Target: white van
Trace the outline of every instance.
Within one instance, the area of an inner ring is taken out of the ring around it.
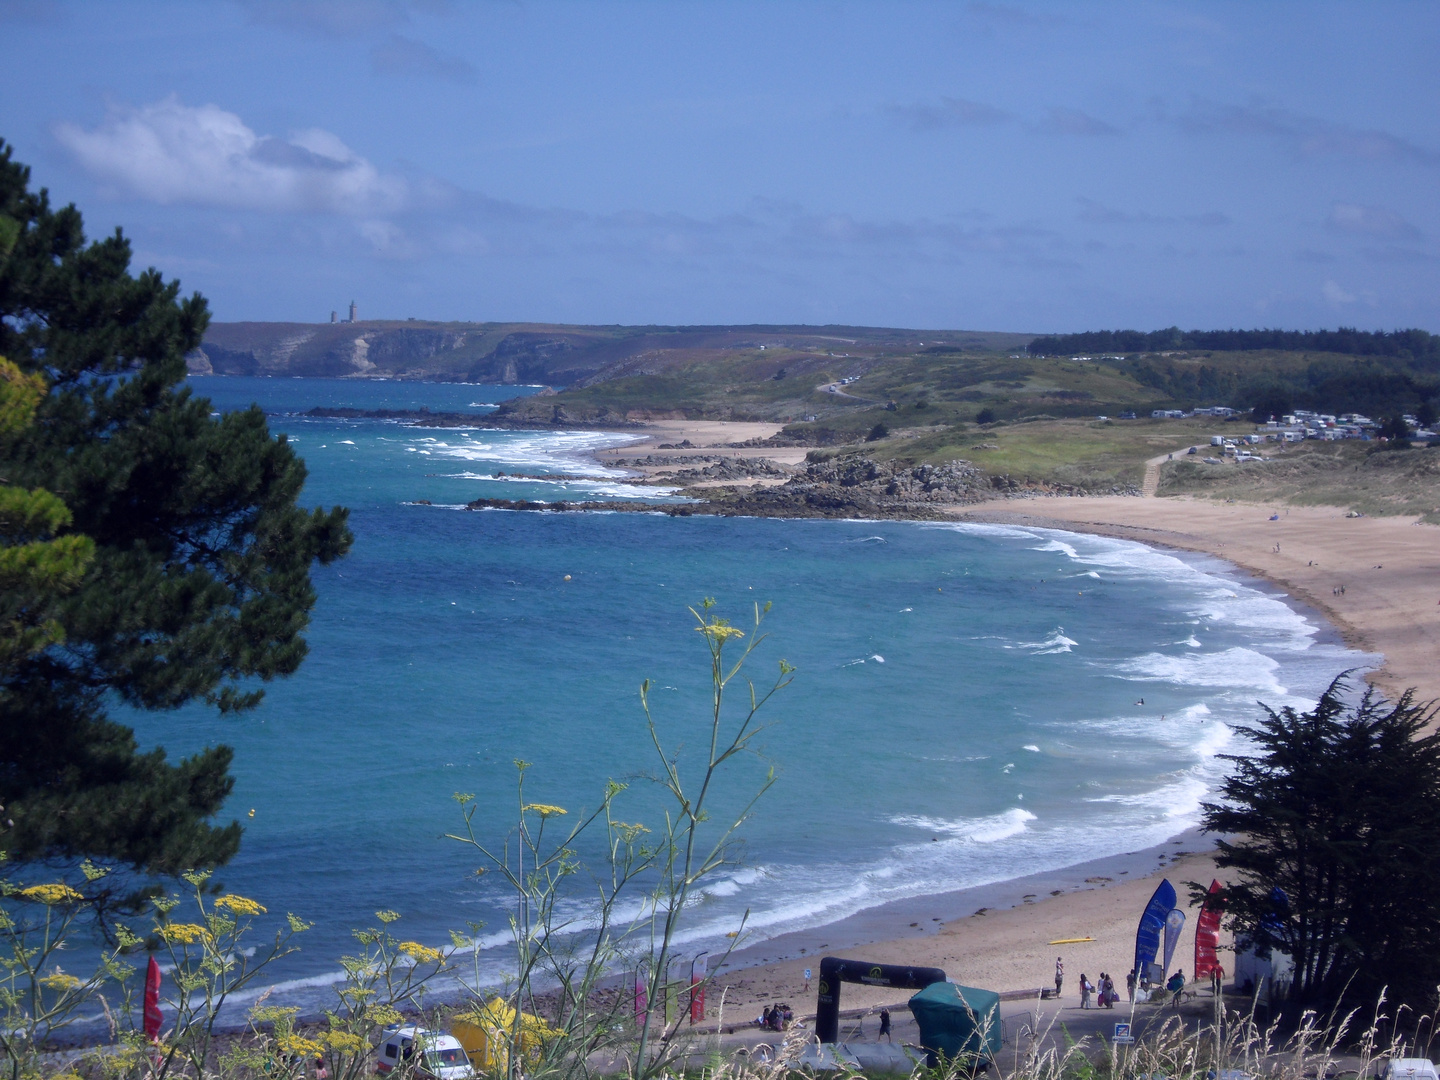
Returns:
[[[1435,1065],[1426,1058],[1401,1058],[1391,1060],[1381,1075],[1384,1080],[1439,1080]]]
[[[383,1039],[377,1049],[377,1072],[383,1076],[413,1061],[415,1075],[433,1080],[474,1080],[476,1074],[461,1043],[452,1036],[411,1025],[385,1028]],[[414,1060],[418,1051],[420,1058]]]

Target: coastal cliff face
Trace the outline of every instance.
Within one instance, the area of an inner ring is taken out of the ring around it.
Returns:
[[[192,374],[389,378],[495,383],[567,384],[592,375],[610,361],[594,340],[579,334],[550,333],[488,324],[439,324],[379,321],[312,325],[283,323],[213,323],[199,348],[187,358]]]

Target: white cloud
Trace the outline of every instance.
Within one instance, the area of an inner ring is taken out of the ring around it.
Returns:
[[[1420,231],[1398,214],[1385,208],[1343,203],[1337,203],[1333,206],[1327,222],[1331,228],[1346,232],[1392,238],[1419,238]]]
[[[293,133],[286,139],[256,134],[237,115],[213,105],[186,106],[173,95],[150,105],[113,108],[103,123],[90,131],[68,123],[57,126],[56,137],[94,177],[140,197],[164,204],[182,203],[275,211],[315,210],[367,216],[400,210],[408,200],[405,180],[383,174],[331,132],[315,129]]]
[[[1333,280],[1327,280],[1322,287],[1322,294],[1327,301],[1336,305],[1342,305],[1354,303],[1357,299],[1355,295],[1348,292]]]

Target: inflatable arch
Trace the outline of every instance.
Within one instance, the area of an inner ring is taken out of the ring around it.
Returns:
[[[946,972],[937,968],[879,964],[824,956],[820,963],[815,1033],[819,1042],[834,1044],[839,1040],[840,983],[849,982],[905,989],[921,990],[935,983],[947,981]]]

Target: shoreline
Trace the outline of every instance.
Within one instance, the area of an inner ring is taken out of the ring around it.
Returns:
[[[1258,579],[1285,593],[1286,600],[1352,647],[1380,656],[1380,664],[1363,678],[1393,700],[1412,686],[1421,701],[1440,701],[1440,541],[1417,517],[1347,517],[1344,507],[1215,502],[1191,497],[1034,495],[944,507],[942,518],[960,523],[1010,524],[1100,535],[1214,557],[1242,577]],[[1149,893],[1168,870],[1186,906],[1184,881],[1214,873],[1213,844],[1192,827],[1156,847],[990,884],[884,904],[819,927],[796,931],[739,948],[716,971],[716,989],[727,987],[727,1006],[742,1009],[788,999],[801,1016],[812,1009],[802,973],[823,955],[863,950],[862,960],[944,967],[954,978],[1010,993],[1051,985],[1055,951],[1065,955],[1070,987],[1082,972],[1129,970],[1126,941]],[[846,985],[844,1005],[874,1009],[903,1002],[908,993]],[[624,450],[632,456],[684,424],[672,422]],[[1183,968],[1194,939],[1192,917],[1177,954]],[[1047,942],[1073,936],[1095,936],[1093,943],[1051,947]],[[1177,862],[1164,856],[1177,849],[1188,854]],[[692,437],[695,453],[708,452]]]

